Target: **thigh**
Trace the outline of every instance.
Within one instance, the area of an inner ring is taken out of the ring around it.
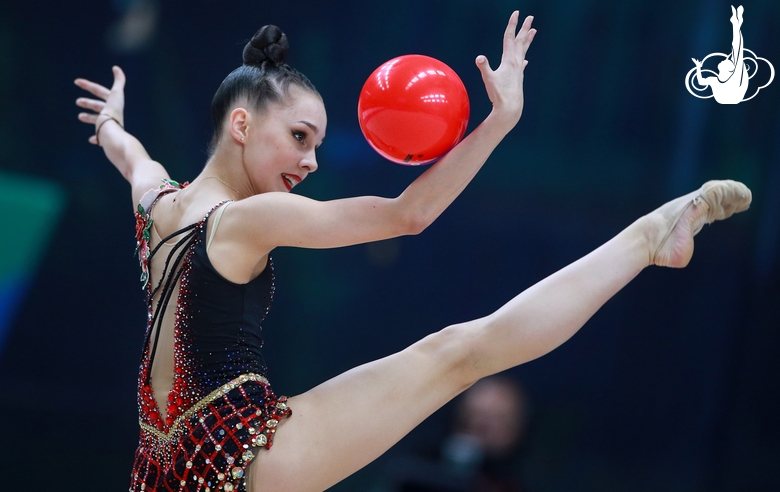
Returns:
[[[355,368],[289,400],[294,415],[279,425],[272,448],[257,454],[249,469],[247,483],[250,492],[293,491],[321,491],[337,483],[377,458],[427,417],[473,383],[469,360],[469,339],[476,335],[467,323],[450,327],[429,336],[401,352]]]

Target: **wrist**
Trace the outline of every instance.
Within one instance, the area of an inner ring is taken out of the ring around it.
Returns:
[[[115,117],[105,113],[100,113],[96,121],[96,129],[95,133],[96,141],[97,145],[100,146],[100,132],[105,124],[114,124],[110,122],[113,122],[123,129],[124,129],[123,124]]]
[[[514,128],[518,122],[522,111],[514,112],[502,111],[494,107],[491,112],[484,121],[494,127],[505,135],[509,133]]]
[[[104,109],[104,111],[98,113],[96,121],[96,127],[103,122],[107,120],[113,120],[118,123],[120,127],[124,128],[123,118],[122,114],[116,115],[109,112]]]

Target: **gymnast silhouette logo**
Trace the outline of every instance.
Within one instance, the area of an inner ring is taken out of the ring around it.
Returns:
[[[732,52],[728,55],[721,53],[712,53],[700,61],[692,59],[696,66],[687,73],[685,81],[686,87],[690,93],[696,97],[705,99],[712,97],[720,104],[737,104],[751,99],[756,96],[761,89],[769,85],[774,77],[774,68],[769,61],[756,55],[744,46],[741,30],[743,19],[744,8],[740,5],[736,10],[731,6],[732,14],[730,19],[733,34],[732,41]],[[759,73],[760,61],[768,67],[769,75],[768,80],[762,85],[758,86],[758,79],[752,84],[755,90],[747,97],[750,80]],[[722,59],[717,66],[718,72],[701,68],[710,57],[715,61]],[[707,92],[708,87],[712,90],[710,95],[700,95],[695,92]],[[702,74],[713,75],[706,77]]]

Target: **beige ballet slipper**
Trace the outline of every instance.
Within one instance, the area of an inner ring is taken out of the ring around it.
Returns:
[[[651,263],[660,266],[681,268],[688,264],[693,254],[693,238],[704,226],[748,209],[752,199],[751,191],[742,183],[730,180],[708,181],[698,190],[690,194],[672,201],[659,208],[656,212],[661,214],[667,221],[671,219],[671,225],[652,256]]]

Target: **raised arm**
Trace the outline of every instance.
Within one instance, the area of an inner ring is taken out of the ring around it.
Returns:
[[[708,86],[710,83],[709,79],[713,78],[711,77],[703,78],[701,70],[702,62],[694,58],[692,58],[696,68],[696,78],[699,85],[703,87]]]
[[[485,56],[477,56],[476,63],[482,75],[493,109],[486,119],[462,142],[420,176],[397,198],[362,197],[320,202],[285,193],[266,193],[235,203],[222,218],[228,227],[242,230],[245,239],[257,245],[260,253],[265,253],[277,246],[294,246],[314,248],[330,248],[379,240],[406,234],[417,234],[431,223],[446,209],[468,184],[503,138],[518,123],[523,107],[523,73],[526,63],[525,56],[537,30],[531,28],[532,17],[527,17],[517,35],[519,12],[513,12],[503,37],[503,54],[499,68],[493,72]]]
[[[124,130],[123,116],[125,75],[117,65],[113,69],[114,81],[110,90],[103,86],[81,78],[75,80],[75,84],[98,98],[98,99],[79,97],[76,102],[77,106],[94,111],[94,113],[81,112],[78,116],[80,121],[95,126],[96,133],[88,139],[90,143],[101,146],[110,161],[131,185],[134,208],[138,204],[144,193],[150,189],[158,186],[163,178],[168,179],[168,174],[161,164],[152,160],[141,143],[133,136]]]

